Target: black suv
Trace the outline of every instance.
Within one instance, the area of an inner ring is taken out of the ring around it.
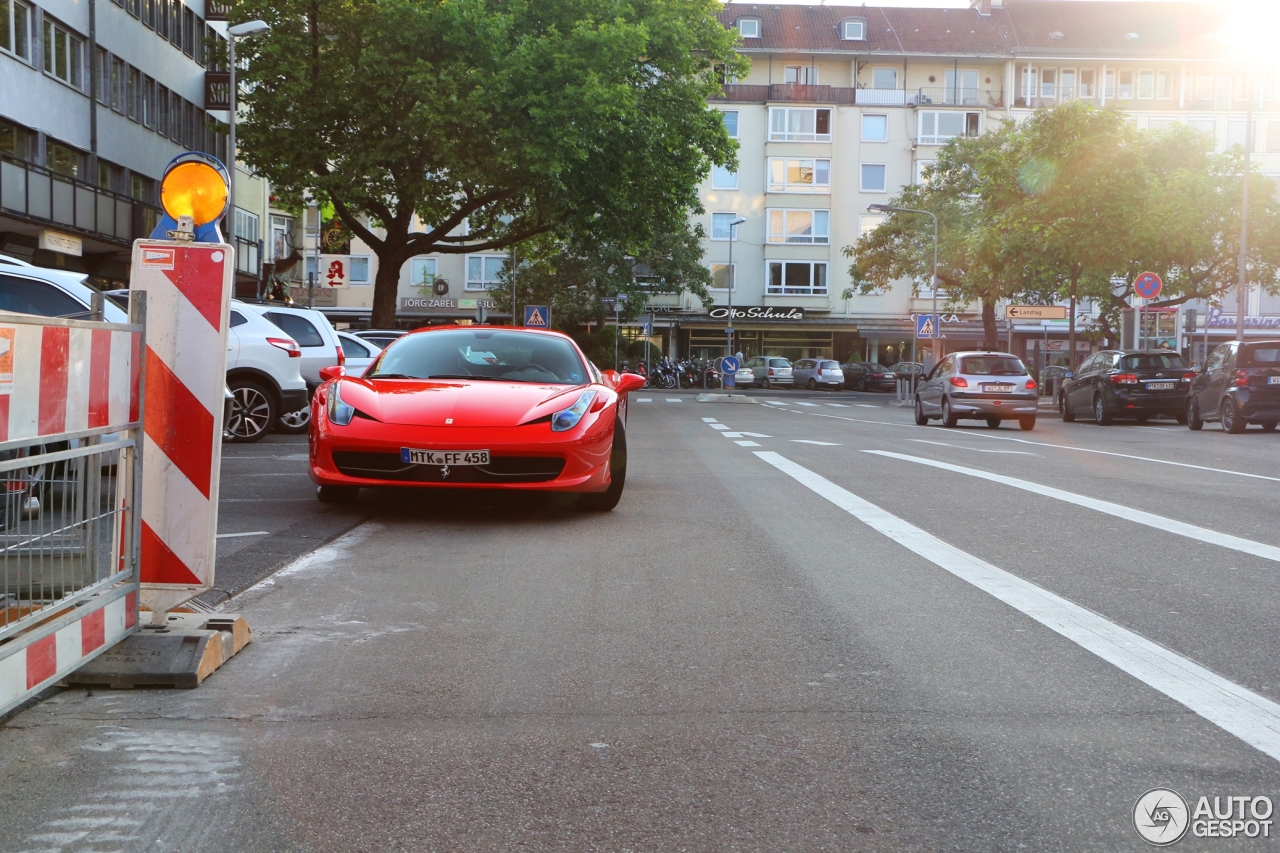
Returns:
[[[1240,433],[1251,423],[1260,424],[1264,430],[1274,430],[1280,421],[1280,340],[1262,341],[1231,342],[1219,346],[1210,354],[1203,373],[1196,377],[1187,400],[1186,422],[1190,429],[1199,430],[1206,421],[1220,421],[1225,432]]]
[[[1143,424],[1150,416],[1163,414],[1175,417],[1179,423],[1185,423],[1187,393],[1195,376],[1178,352],[1163,350],[1107,350],[1096,353],[1085,361],[1064,383],[1058,394],[1058,405],[1063,421],[1072,423],[1078,415],[1091,417],[1100,425],[1111,424],[1116,417],[1130,417]]]

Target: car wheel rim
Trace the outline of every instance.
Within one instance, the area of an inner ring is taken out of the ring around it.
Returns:
[[[310,408],[308,407],[294,412],[283,414],[280,419],[285,426],[293,428],[301,428],[309,425],[310,419]]]
[[[1223,428],[1227,431],[1231,431],[1234,425],[1234,413],[1232,408],[1229,404],[1222,407],[1222,416],[1221,416]]]
[[[1103,420],[1105,414],[1104,407],[1101,398],[1095,398],[1094,407],[1095,419],[1099,422]]]
[[[244,386],[233,391],[233,411],[227,431],[237,438],[251,438],[265,431],[269,426],[270,405],[265,395],[256,389]]]

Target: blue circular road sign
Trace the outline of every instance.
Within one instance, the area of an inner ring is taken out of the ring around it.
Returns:
[[[722,358],[721,363],[721,368],[724,373],[729,374],[736,373],[739,369],[740,365],[738,359],[732,356],[727,356]]]
[[[1141,272],[1135,280],[1134,285],[1135,292],[1144,299],[1154,299],[1159,295],[1162,289],[1162,281],[1159,275],[1153,272]]]

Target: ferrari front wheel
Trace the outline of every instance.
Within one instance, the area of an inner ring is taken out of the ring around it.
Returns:
[[[611,482],[606,491],[598,493],[591,493],[583,495],[580,500],[581,508],[591,511],[607,512],[613,510],[619,502],[624,488],[627,468],[627,451],[625,429],[619,421],[615,427],[610,463]]]

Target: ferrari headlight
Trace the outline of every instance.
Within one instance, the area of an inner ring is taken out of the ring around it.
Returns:
[[[327,402],[327,412],[329,421],[333,424],[347,426],[355,415],[356,409],[342,400],[339,390],[341,386],[341,382],[336,382],[332,385]]]
[[[575,403],[570,407],[555,413],[551,420],[551,430],[556,431],[566,431],[576,427],[595,399],[597,391],[589,390],[582,393]]]

